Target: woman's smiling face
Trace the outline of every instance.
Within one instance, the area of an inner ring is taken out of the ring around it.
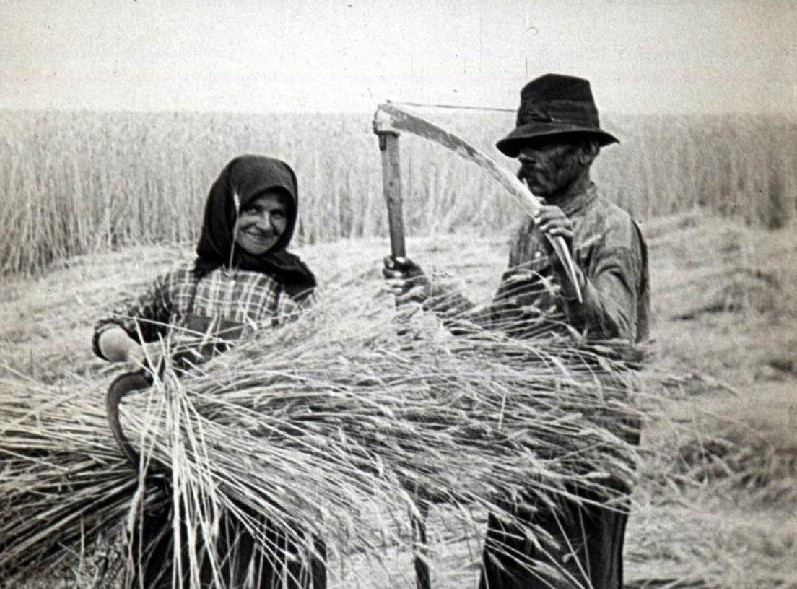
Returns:
[[[240,211],[235,238],[236,244],[251,255],[262,255],[272,249],[287,228],[289,209],[286,196],[276,191],[268,191],[250,202]]]

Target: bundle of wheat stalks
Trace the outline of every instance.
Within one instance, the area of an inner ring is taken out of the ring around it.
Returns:
[[[627,441],[622,425],[640,417],[639,400],[643,392],[635,375],[621,363],[567,338],[546,336],[520,340],[474,327],[456,335],[431,316],[411,307],[397,316],[392,301],[353,282],[326,289],[317,305],[296,321],[265,334],[179,377],[167,368],[150,389],[125,401],[123,427],[142,459],[137,469],[127,463],[111,437],[104,415],[104,383],[78,382],[58,390],[16,377],[6,377],[0,401],[0,579],[20,578],[122,527],[132,527],[151,501],[169,501],[178,506],[173,530],[212,560],[220,512],[234,513],[254,537],[265,540],[269,527],[281,527],[312,555],[311,536],[324,539],[329,561],[376,554],[386,546],[412,548],[404,519],[427,504],[446,504],[450,518],[478,533],[486,510],[508,520],[515,518],[514,505],[533,499],[554,506],[561,497],[599,496],[610,502],[625,500],[620,489],[633,483],[635,447]],[[526,533],[544,546],[549,538],[526,522]],[[190,556],[178,566],[185,571],[197,566],[197,559]]]

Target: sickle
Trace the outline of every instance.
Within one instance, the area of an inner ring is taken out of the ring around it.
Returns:
[[[400,131],[407,132],[424,138],[447,148],[463,158],[473,162],[484,169],[508,191],[526,210],[532,217],[536,217],[542,206],[540,202],[517,177],[482,150],[468,143],[458,136],[418,116],[405,111],[395,104],[388,102],[378,106],[373,123],[374,132],[380,137],[380,144],[389,139],[394,144]],[[575,265],[566,243],[560,235],[549,239],[555,252],[575,289],[579,302],[583,301],[581,292],[577,278]],[[394,227],[400,226],[400,219],[394,223],[391,217],[391,238],[393,238]],[[391,209],[391,198],[388,202],[389,214]],[[388,195],[387,177],[385,190]],[[399,206],[393,205],[400,212],[400,199]],[[393,176],[398,177],[397,170]]]
[[[106,411],[111,431],[117,444],[134,467],[138,468],[139,462],[139,455],[124,435],[119,419],[119,404],[123,397],[132,392],[148,388],[152,383],[152,376],[146,371],[141,370],[122,374],[113,381],[109,387],[106,397]]]

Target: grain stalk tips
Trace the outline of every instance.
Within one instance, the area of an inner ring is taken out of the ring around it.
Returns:
[[[530,489],[537,503],[555,507],[562,498],[585,502],[584,495],[621,500],[611,480],[633,481],[636,451],[625,439],[616,416],[642,413],[630,403],[636,380],[619,359],[607,359],[561,335],[518,340],[475,328],[457,336],[415,313],[400,336],[391,320],[392,303],[366,289],[352,285],[322,292],[322,302],[283,329],[267,333],[178,379],[166,375],[150,390],[126,401],[124,426],[142,459],[137,470],[128,465],[114,446],[101,409],[102,391],[90,384],[54,401],[50,390],[29,380],[13,381],[23,395],[3,399],[0,412],[13,427],[6,427],[0,440],[0,453],[6,474],[0,496],[4,496],[0,570],[7,576],[55,559],[60,547],[95,541],[104,530],[124,528],[134,537],[147,510],[160,503],[173,506],[172,531],[189,550],[174,555],[176,575],[186,575],[194,585],[206,573],[223,585],[225,571],[218,541],[229,513],[261,544],[263,561],[274,560],[273,530],[279,528],[305,561],[320,557],[314,538],[327,542],[327,560],[384,562],[384,545],[411,552],[413,543],[405,522],[385,515],[416,512],[418,501],[436,506],[459,535],[478,537],[485,512],[497,513],[544,547],[550,543],[536,526],[522,522],[517,513],[528,507]],[[358,581],[367,586],[368,572],[358,568]],[[157,480],[169,482],[166,496]]]

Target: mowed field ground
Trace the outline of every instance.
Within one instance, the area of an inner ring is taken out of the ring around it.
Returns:
[[[797,244],[793,223],[775,231],[752,228],[695,210],[679,215],[650,219],[643,227],[649,239],[654,320],[651,365],[667,385],[662,391],[662,409],[645,427],[641,485],[635,490],[635,508],[630,520],[625,550],[627,587],[725,587],[732,588],[797,587],[797,293]],[[90,348],[92,325],[125,293],[141,288],[160,271],[191,255],[191,244],[169,246],[126,247],[114,253],[75,257],[54,266],[37,278],[3,278],[0,288],[0,394],[12,396],[14,379],[30,378],[51,387],[54,393],[89,382],[108,383],[116,370],[93,357]],[[488,299],[506,264],[508,230],[493,239],[460,234],[408,241],[409,253],[427,268],[436,267],[454,272],[474,300]],[[379,281],[381,258],[389,251],[385,239],[342,240],[298,249],[324,285],[346,276],[362,282]],[[432,513],[430,529],[434,587],[474,587],[478,573],[479,537],[456,538],[442,524],[444,512]],[[31,579],[30,587],[91,587],[94,562],[89,553],[75,556],[71,565],[60,571],[43,571],[40,579]],[[371,578],[374,587],[413,587],[409,554],[384,554],[392,575],[377,567]],[[353,586],[343,568],[335,573],[339,587]],[[349,568],[367,565],[351,562]]]

